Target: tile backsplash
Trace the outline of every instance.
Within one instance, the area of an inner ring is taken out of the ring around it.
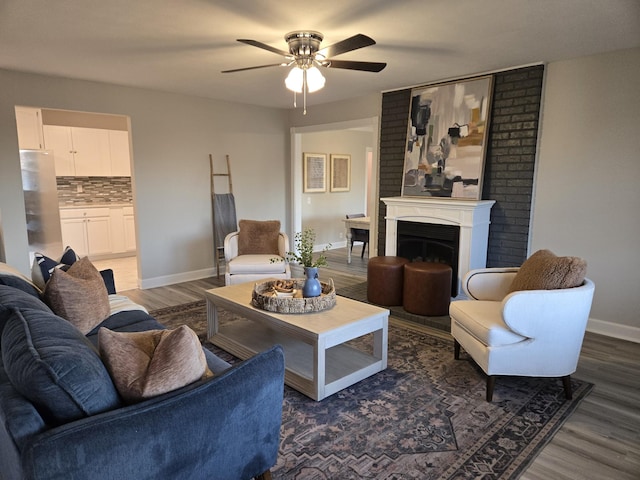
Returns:
[[[131,177],[77,177],[63,176],[57,177],[57,183],[59,206],[65,206],[95,204],[95,205],[132,203],[132,198]]]

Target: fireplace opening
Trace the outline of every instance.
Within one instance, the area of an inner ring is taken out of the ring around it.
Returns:
[[[397,251],[396,255],[407,259],[413,262],[418,261],[423,261],[444,263],[452,267],[451,297],[457,297],[458,275],[459,237],[460,226],[412,222],[397,221]]]

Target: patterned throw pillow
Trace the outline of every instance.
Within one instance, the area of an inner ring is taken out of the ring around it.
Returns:
[[[102,277],[87,257],[83,257],[72,265],[67,271],[56,269],[47,284],[44,293],[44,300],[55,313],[70,322],[86,335],[111,314],[108,294]]]
[[[40,290],[44,290],[46,285],[55,269],[61,269],[66,270],[80,258],[71,247],[67,246],[59,259],[55,260],[39,252],[35,252],[31,275],[33,283],[37,285]]]
[[[211,374],[207,367],[206,358],[197,334],[185,324],[173,330],[152,330],[140,332],[116,332],[103,327],[99,329],[98,338],[99,352],[121,397],[127,402],[133,403],[178,389]]]

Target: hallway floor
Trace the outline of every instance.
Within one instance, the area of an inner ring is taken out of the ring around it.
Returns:
[[[126,257],[103,260],[93,261],[94,266],[99,270],[112,269],[114,273],[114,279],[117,293],[138,288],[138,279],[137,256],[129,256],[131,257]]]

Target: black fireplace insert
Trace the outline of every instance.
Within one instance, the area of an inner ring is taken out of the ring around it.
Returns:
[[[397,221],[397,251],[396,255],[414,261],[424,261],[444,263],[452,267],[451,297],[457,296],[458,278],[459,234],[459,226],[403,221]]]

